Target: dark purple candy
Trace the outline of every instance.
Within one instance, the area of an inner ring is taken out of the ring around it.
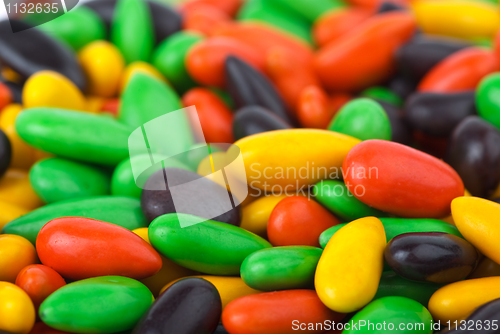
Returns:
[[[450,55],[472,45],[462,40],[445,37],[424,37],[420,35],[397,50],[396,55],[396,62],[399,72],[407,78],[416,83],[417,83],[436,65],[441,61]]]
[[[474,196],[482,197],[486,198],[490,196],[500,183],[500,133],[497,128],[484,120],[476,116],[469,116],[462,121],[454,130],[450,139],[445,157],[445,161],[455,169],[462,179],[467,190]]]
[[[229,56],[226,60],[225,65],[226,87],[229,94],[232,98],[237,109],[249,106],[260,106],[274,113],[287,122],[292,123],[286,107],[282,99],[275,88],[269,80],[251,66],[237,57]]]
[[[470,274],[477,264],[478,254],[476,250],[470,243],[463,239],[451,234],[439,232],[420,232],[402,234],[395,237],[387,244],[384,254],[385,259],[389,266],[398,274],[407,279],[418,281],[425,281],[435,283],[449,283],[458,281],[464,279]]]
[[[243,138],[247,136],[264,132],[275,130],[288,129],[292,128],[292,125],[282,119],[277,115],[262,107],[258,106],[247,106],[236,111],[233,121],[233,133],[236,140]]]
[[[449,137],[457,125],[464,119],[469,116],[476,114],[475,101],[475,94],[473,91],[446,94],[438,93],[416,93],[410,96],[406,101],[404,109],[404,115],[409,124],[413,129],[418,130],[430,136],[443,137]]]
[[[201,278],[188,278],[182,279],[168,287],[158,298],[132,331],[133,334],[212,334],[218,326],[222,311],[222,305],[220,296],[217,290],[213,284]]]
[[[9,21],[0,21],[0,61],[26,79],[33,74],[42,70],[51,70],[60,73],[69,79],[79,88],[83,91],[86,85],[86,79],[83,71],[73,51],[40,30],[35,28],[29,29],[15,33],[12,32]],[[17,25],[31,27],[27,22],[16,21]]]

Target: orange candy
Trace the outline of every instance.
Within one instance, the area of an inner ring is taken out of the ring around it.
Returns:
[[[267,232],[268,238],[273,246],[305,245],[319,247],[319,236],[325,230],[340,223],[340,221],[327,210],[316,202],[305,197],[299,196],[290,196],[279,202],[273,210],[268,222]]]
[[[223,12],[229,16],[234,16],[242,4],[244,0],[190,0],[181,4],[179,8],[182,14],[199,6],[207,5],[212,6]]]
[[[475,89],[483,77],[500,69],[499,64],[499,58],[491,51],[484,49],[472,47],[457,52],[451,55],[439,63],[425,75],[418,87],[418,91],[429,91],[441,93],[448,93]]]
[[[327,94],[318,86],[308,86],[301,91],[299,98],[297,109],[297,115],[301,125],[307,128],[313,128],[326,129],[337,111],[347,102],[350,100],[350,96],[345,94],[338,93],[333,95],[329,98]]]
[[[300,94],[304,88],[313,85],[319,85],[319,81],[310,62],[306,62],[297,67],[297,61],[294,54],[287,50],[280,47],[275,47],[267,54],[266,71],[273,82],[290,110],[296,110]]]
[[[186,30],[196,31],[202,34],[207,36],[211,36],[214,29],[216,29],[219,24],[224,23],[230,22],[231,18],[227,14],[215,7],[210,5],[202,4],[193,7],[186,10],[183,16],[183,29]]]
[[[182,102],[185,107],[193,105],[196,107],[206,142],[211,143],[231,143],[234,141],[232,127],[233,115],[230,110],[218,96],[209,90],[204,88],[194,88],[187,92],[182,98]]]
[[[22,269],[17,276],[15,284],[25,291],[31,299],[36,309],[37,309],[44,300],[52,293],[66,284],[65,280],[53,269],[47,266],[38,264],[33,264]]]
[[[276,47],[280,47],[289,51],[294,57],[296,63],[301,63],[310,61],[313,56],[313,51],[309,46],[295,36],[289,35],[271,27],[255,22],[244,22],[244,23],[221,25],[214,29],[212,33],[216,36],[220,36],[229,37],[237,40],[265,55],[271,50]]]
[[[198,43],[188,52],[186,60],[186,67],[190,75],[200,84],[212,86],[223,87],[225,82],[224,67],[226,58],[230,55],[238,57],[252,65],[260,71],[264,68],[265,59],[263,55],[245,44],[235,39],[224,37],[213,37]]]
[[[319,50],[315,57],[315,68],[320,79],[327,89],[334,91],[347,92],[354,92],[382,82],[392,73],[394,64],[394,53],[399,47],[410,39],[414,32],[416,25],[414,18],[406,12],[391,12],[384,14],[378,15],[370,19],[351,32],[345,34]]]
[[[293,326],[299,326],[300,324],[338,322],[344,318],[344,314],[337,313],[328,309],[321,301],[314,290],[300,290],[288,290],[255,294],[242,297],[230,302],[223,311],[222,316],[222,322],[227,331],[232,334],[263,334],[292,333],[301,329]],[[301,333],[323,333],[325,330],[309,330],[307,331],[302,328]]]
[[[372,11],[362,8],[350,7],[348,8],[337,9],[327,13],[322,16],[315,22],[312,33],[315,43],[321,47],[351,31],[371,17],[373,15]]]

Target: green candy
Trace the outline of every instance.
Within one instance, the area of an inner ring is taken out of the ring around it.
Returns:
[[[403,102],[403,101],[400,97],[390,90],[388,88],[380,86],[376,86],[367,89],[363,91],[360,95],[368,98],[375,99],[377,99],[391,104],[397,106],[402,106]]]
[[[214,145],[208,145],[201,143],[193,144],[185,153],[177,155],[178,159],[188,166],[191,170],[196,171],[198,167],[202,160],[206,158],[209,154],[213,154],[213,153],[222,151],[222,149]]]
[[[389,241],[399,234],[421,232],[440,232],[452,234],[461,238],[463,237],[455,226],[443,221],[435,219],[418,219],[396,218],[379,218],[384,226],[387,241]],[[341,228],[347,224],[339,224],[326,230],[321,234],[319,239],[320,245],[324,248],[333,235]]]
[[[333,119],[328,127],[328,130],[346,134],[361,140],[376,139],[391,140],[391,127],[389,119],[383,108],[376,102],[367,98],[358,98],[349,102],[343,106]]]
[[[239,275],[241,265],[247,256],[258,250],[272,247],[268,241],[254,234],[243,229],[229,224],[208,220],[182,228],[180,224],[178,216],[185,221],[199,221],[200,218],[191,215],[171,213],[156,218],[149,227],[148,233],[151,244],[164,255],[181,266],[208,274],[219,275]]]
[[[300,16],[312,24],[322,15],[327,12],[333,10],[341,8],[346,7],[346,4],[341,0],[316,0],[312,1],[308,0],[269,0],[267,1],[283,7],[289,10],[295,14]]]
[[[339,218],[346,221],[350,221],[369,216],[382,217],[387,216],[387,214],[369,206],[359,200],[351,193],[343,182],[332,180],[325,180],[316,184],[313,189],[313,194],[318,202],[334,213]]]
[[[408,280],[391,271],[382,274],[378,289],[374,299],[390,296],[397,296],[409,298],[415,300],[423,305],[427,305],[433,293],[443,286],[442,284],[435,284]]]
[[[179,92],[184,92],[191,88],[196,86],[196,84],[187,71],[185,64],[186,55],[191,47],[203,39],[203,36],[193,32],[182,31],[173,34],[159,44],[152,57],[152,63],[168,80]]]
[[[39,313],[41,320],[48,325],[58,330],[84,334],[115,333],[133,328],[140,319],[147,311],[154,301],[153,295],[145,285],[133,279],[119,276],[103,276],[86,279],[71,283],[59,289],[50,295],[40,306]]]
[[[106,28],[104,23],[98,15],[92,10],[83,6],[78,8],[74,9],[59,17],[40,26],[39,28],[50,35],[70,45],[73,49],[78,50],[90,43],[97,40],[104,40],[106,37]]]
[[[128,144],[128,138],[130,134],[130,128],[111,118],[83,112],[62,109],[41,107],[28,109],[19,114],[15,124],[16,130],[20,137],[29,144],[44,151],[69,158],[104,165],[116,165],[129,155]]]
[[[111,39],[121,52],[127,64],[137,61],[149,61],[154,45],[155,38],[152,23],[151,13],[146,2],[141,0],[119,0],[116,5],[114,12],[113,20],[111,28]]]
[[[143,154],[141,155],[133,156],[132,158],[126,159],[117,166],[111,178],[111,194],[118,196],[126,196],[138,198],[140,199],[142,191],[141,187],[137,186],[132,169],[132,163],[140,168],[140,170],[148,170],[142,173],[138,179],[139,184],[143,185],[149,176],[153,174],[156,171],[162,168],[162,164],[156,164],[151,167],[151,156],[148,154]],[[163,166],[167,168],[171,167],[184,169],[193,171],[184,164],[172,158],[164,160]]]
[[[115,196],[102,196],[80,199],[74,199],[53,203],[39,208],[25,215],[13,220],[4,226],[1,232],[4,234],[10,234],[19,235],[27,239],[35,245],[37,235],[40,230],[46,223],[55,218],[76,216],[95,219],[111,223],[132,230],[143,227],[147,227],[147,222],[142,212],[139,200],[134,198]]]
[[[266,23],[279,29],[286,34],[291,34],[312,45],[313,44],[311,34],[311,24],[300,15],[298,15],[293,11],[281,5],[265,0],[251,0],[244,3],[238,14],[238,19],[242,21],[257,21]]]
[[[136,73],[129,81],[122,95],[118,120],[123,123],[134,129],[158,117],[168,113],[183,108],[180,99],[176,92],[172,90],[169,86],[157,79],[142,73]],[[179,129],[176,131],[180,132],[185,129]],[[174,127],[168,130],[176,130]]]
[[[495,73],[487,76],[481,81],[476,92],[476,104],[478,113],[480,117],[481,117],[499,129],[500,129],[500,73]]]
[[[50,158],[35,163],[31,169],[29,176],[31,185],[34,190],[45,203],[51,203],[63,200],[86,197],[108,195],[110,190],[110,177],[104,172],[98,168],[69,160],[61,158]]]
[[[433,332],[432,325],[432,317],[428,310],[419,303],[409,298],[394,296],[390,296],[374,300],[360,311],[347,323],[352,325],[341,333],[346,334],[352,334],[350,333],[363,334],[388,333],[394,331],[398,333],[410,333],[429,334]],[[358,324],[356,328],[351,324]]]
[[[285,246],[262,249],[251,254],[245,259],[241,267],[241,276],[244,282],[249,286],[255,289],[263,291],[268,291],[310,288],[314,286],[314,276],[316,267],[322,252],[320,248],[309,246]]]

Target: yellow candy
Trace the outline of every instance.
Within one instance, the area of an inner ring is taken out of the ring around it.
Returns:
[[[334,174],[341,176],[340,168],[345,157],[351,148],[361,141],[352,137],[331,131],[312,129],[291,129],[267,132],[243,138],[235,143],[241,150],[245,165],[247,180],[250,187],[276,192],[288,192],[295,189],[302,189]]]
[[[465,239],[472,244],[485,255],[500,264],[500,225],[498,222],[500,215],[500,204],[480,198],[474,197],[458,197],[452,201],[451,206],[453,219],[456,226]]]
[[[380,220],[374,217],[366,217],[354,221],[343,227],[335,233],[326,246],[318,263],[315,275],[315,289],[322,302],[333,311],[344,313],[349,313],[359,310],[371,301],[376,294],[383,268],[384,258],[383,254],[386,243],[386,238],[384,228]]]
[[[35,149],[22,140],[17,134],[15,127],[15,120],[17,116],[22,110],[21,104],[10,104],[4,108],[0,114],[0,127],[8,137],[11,144],[12,153],[11,168],[29,169],[35,161]]]
[[[120,81],[124,71],[125,63],[123,57],[118,49],[112,44],[106,41],[95,41],[84,47],[78,54],[80,62],[88,79],[88,89],[90,94],[108,98],[115,96],[118,92]]]
[[[0,200],[30,210],[32,210],[42,205],[42,201],[34,191],[31,186],[28,172],[21,170],[9,169],[6,173],[0,180]]]
[[[30,77],[25,84],[23,91],[23,100],[24,108],[41,107],[52,107],[77,110],[85,110],[85,98],[78,88],[68,79],[61,74],[47,70],[38,72]]]
[[[0,234],[0,281],[5,281],[14,283],[19,272],[25,267],[29,265],[37,263],[37,257],[35,247],[26,239],[20,236],[7,234]]]
[[[500,277],[488,277],[456,282],[445,286],[441,288],[434,293],[429,301],[428,308],[435,320],[439,320],[443,322],[459,320],[466,317],[478,307],[486,303],[495,299],[500,298]]]
[[[17,218],[25,214],[29,213],[29,210],[26,209],[13,204],[2,201],[0,201],[0,230],[9,222],[12,220]]]
[[[11,283],[5,282],[0,282],[0,330],[16,334],[25,334],[30,332],[35,322],[35,308],[30,298],[27,293],[17,286]]]
[[[225,308],[227,304],[236,299],[244,296],[263,292],[258,290],[253,289],[246,285],[240,277],[213,276],[205,275],[189,277],[197,277],[202,278],[208,281],[214,285],[217,289],[221,298],[222,303],[222,307]],[[161,293],[167,289],[167,288],[178,280],[177,280],[167,285],[162,288]]]
[[[143,73],[152,77],[159,79],[164,82],[167,82],[165,78],[156,68],[149,64],[145,62],[140,61],[136,61],[128,65],[125,69],[122,76],[120,83],[120,90],[122,93],[127,84],[134,74],[139,73]]]
[[[143,284],[147,286],[156,298],[160,294],[160,290],[167,284],[185,276],[192,275],[194,272],[175,263],[169,259],[164,256],[160,254],[162,261],[162,267],[159,272],[152,276],[144,279],[140,280]],[[150,244],[148,233],[148,228],[147,227],[143,228],[139,228],[132,231],[138,235],[144,240]]]
[[[249,204],[242,209],[242,217],[240,227],[263,237],[267,237],[267,225],[268,221],[273,209],[280,201],[289,196],[283,195],[278,196],[269,195],[260,198]]]
[[[86,110],[91,113],[100,113],[101,107],[102,107],[106,100],[104,98],[96,96],[90,96],[88,97],[87,98],[87,103]]]
[[[480,1],[466,0],[420,0],[414,2],[412,5],[418,25],[425,33],[430,34],[442,35],[473,40],[483,38],[492,38],[500,27],[500,17],[497,7],[491,4]]]

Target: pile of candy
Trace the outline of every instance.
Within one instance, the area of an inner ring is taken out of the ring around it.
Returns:
[[[43,10],[0,22],[0,333],[31,334],[82,333],[187,334],[386,333],[499,333],[500,326],[500,81],[500,15],[497,0],[190,0],[174,6],[150,0],[93,0],[53,20]],[[132,138],[146,133],[143,151],[133,151]],[[228,165],[242,157],[244,173],[230,173]],[[200,126],[179,109],[195,106]],[[234,182],[244,185],[244,195],[235,192]],[[210,218],[191,212],[210,212]],[[161,123],[154,132],[148,126]]]

